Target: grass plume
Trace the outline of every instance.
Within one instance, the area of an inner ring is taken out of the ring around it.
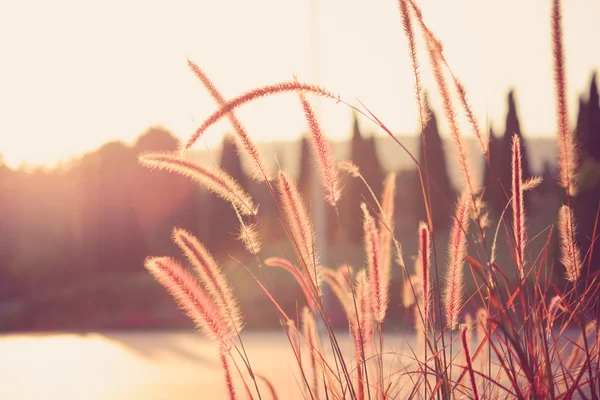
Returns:
[[[379,243],[382,272],[382,284],[388,288],[391,280],[392,250],[392,244],[394,236],[394,217],[395,207],[396,173],[390,172],[385,178],[381,202],[382,209],[379,216]]]
[[[512,201],[511,201],[513,217],[513,227],[515,247],[515,253],[517,269],[519,270],[520,278],[523,279],[525,275],[525,248],[526,244],[525,211],[523,192],[521,143],[518,135],[513,135],[512,152]]]
[[[415,229],[403,226],[404,203],[395,206],[396,173],[388,173],[381,193],[375,194],[366,178],[368,166],[361,171],[350,161],[336,163],[331,146],[307,98],[310,94],[336,100],[365,116],[390,135],[403,150],[407,149],[366,106],[355,107],[319,86],[295,80],[263,86],[227,100],[197,65],[188,59],[188,65],[219,106],[207,117],[185,144],[183,151],[190,148],[209,128],[222,119],[229,118],[259,177],[271,196],[293,254],[285,254],[288,244],[279,247],[284,255],[263,260],[266,266],[284,269],[294,277],[306,299],[306,308],[286,297],[286,302],[296,306],[294,319],[278,302],[264,273],[261,280],[244,264],[249,274],[276,308],[294,355],[303,382],[298,382],[304,398],[319,399],[385,400],[396,398],[524,398],[539,399],[596,398],[600,345],[597,323],[598,274],[581,277],[584,260],[590,260],[596,233],[588,250],[577,239],[574,199],[578,159],[574,136],[568,125],[565,71],[560,0],[552,0],[551,28],[560,182],[569,195],[557,215],[559,253],[553,254],[553,233],[551,226],[528,242],[527,231],[536,227],[526,217],[524,193],[538,188],[542,180],[539,176],[523,181],[523,151],[520,136],[513,135],[510,153],[511,183],[511,198],[498,217],[487,212],[482,192],[471,171],[456,112],[462,108],[490,168],[489,145],[463,84],[447,63],[442,43],[430,29],[416,0],[398,0],[402,26],[406,36],[421,130],[429,117],[425,104],[413,22],[421,31],[451,137],[458,151],[454,161],[462,170],[464,181],[449,232],[446,264],[437,258],[435,238],[442,227],[432,225],[427,163],[415,160],[427,218],[418,225],[416,243],[406,243],[408,268],[396,232]],[[262,380],[276,399],[275,382],[253,372],[239,333],[243,326],[240,309],[223,272],[206,247],[186,230],[175,228],[172,236],[198,275],[194,277],[176,261],[167,257],[148,258],[144,266],[169,292],[202,332],[218,342],[222,367],[230,400],[237,396],[230,368],[235,365],[249,398],[255,397],[246,381],[249,374],[261,399],[256,377]],[[325,199],[334,209],[344,259],[337,255],[321,258],[331,266],[322,266],[317,249],[330,247],[333,242],[317,243],[312,218],[295,181],[282,169],[270,182],[257,149],[234,112],[239,108],[261,98],[284,93],[296,94],[310,131],[312,155],[319,170]],[[138,159],[143,166],[176,172],[197,181],[230,203],[238,215],[241,238],[262,272],[258,227],[269,227],[259,219],[254,201],[224,170],[209,168],[172,153],[144,153]],[[359,247],[345,240],[346,220],[340,215],[341,171],[364,182],[375,205],[371,210],[362,198],[361,209],[350,209],[345,217],[362,219],[364,263],[355,270],[349,265],[351,250],[359,254]],[[416,325],[416,348],[402,354],[383,348],[388,319],[399,306],[392,296],[401,288],[405,318]],[[346,357],[339,341],[325,293],[321,296],[321,280],[325,281],[343,308],[351,342],[350,357]],[[556,255],[565,267],[568,284],[561,288],[548,271]],[[403,279],[403,289],[392,280],[393,250]],[[495,223],[494,242],[486,243],[484,229],[488,224]],[[533,252],[535,238],[547,239],[539,255]],[[235,362],[238,355],[242,358],[248,374]],[[401,363],[387,372],[387,361]],[[502,226],[506,233],[506,250],[502,245]],[[437,282],[440,271],[445,272],[445,281]],[[461,344],[462,358],[452,347]],[[480,230],[469,231],[471,220]],[[465,267],[473,279],[466,283]],[[477,309],[476,321],[470,316]],[[296,326],[302,323],[302,335]]]
[[[207,189],[233,205],[237,208],[242,215],[257,215],[258,208],[254,203],[250,195],[246,193],[240,185],[226,172],[220,168],[216,167],[205,167],[194,161],[188,160],[171,153],[150,152],[139,155],[139,161],[141,165],[150,168],[174,172],[189,178],[201,184]]]
[[[305,273],[311,278],[311,288],[313,292],[319,293],[320,283],[321,283],[320,268],[314,246],[315,238],[315,234],[313,225],[297,187],[296,183],[292,180],[286,172],[280,171],[278,175],[278,186],[282,202],[285,219],[290,228],[294,244],[298,248],[300,256],[300,261]]]
[[[233,332],[240,332],[243,327],[240,307],[226,278],[223,272],[207,249],[195,236],[183,229],[176,227],[173,231],[173,240],[183,252],[185,256],[194,267],[197,273],[197,275],[206,287],[211,298],[223,315],[223,319],[231,325]]]
[[[421,296],[421,308],[423,323],[423,328],[425,332],[427,332],[431,315],[431,279],[430,274],[431,262],[430,258],[431,248],[431,238],[429,229],[425,223],[421,222],[419,226],[419,248],[418,253],[419,271],[420,273],[419,278],[421,282],[422,291]]]
[[[223,317],[223,314],[210,298],[202,289],[198,283],[181,265],[171,258],[165,257],[155,257],[145,260],[145,268],[155,277],[176,300],[180,306],[195,323],[198,329],[204,332],[207,336],[215,339],[220,342],[223,347],[230,348],[231,331],[229,325]]]
[[[193,145],[206,130],[219,121],[230,114],[234,110],[240,106],[256,100],[262,97],[283,93],[296,92],[309,92],[321,96],[333,99],[339,99],[339,97],[319,86],[297,81],[290,81],[272,84],[257,88],[229,100],[222,104],[219,109],[209,116],[189,139],[184,147],[184,151],[190,149]]]
[[[561,0],[552,0],[552,13],[551,17],[552,35],[552,47],[556,113],[556,122],[558,134],[557,139],[559,174],[559,182],[567,191],[571,195],[576,194],[576,189],[574,181],[576,168],[578,160],[576,142],[574,136],[569,128],[569,123],[566,90],[565,65],[563,42]]]
[[[307,123],[311,132],[311,144],[313,151],[314,158],[316,159],[320,174],[322,184],[326,192],[326,199],[331,205],[335,207],[341,196],[341,190],[339,174],[333,153],[329,141],[324,135],[312,107],[302,92],[298,93]]]
[[[381,323],[385,318],[388,302],[388,288],[383,275],[383,269],[381,263],[381,257],[379,245],[379,234],[374,219],[370,214],[365,203],[361,203],[361,208],[363,212],[363,219],[364,245],[367,258],[368,271],[370,284],[370,290],[372,297],[372,303],[373,313],[377,322]]]
[[[580,275],[582,265],[581,252],[577,244],[576,237],[576,224],[574,215],[572,209],[566,205],[562,205],[558,214],[558,226],[560,239],[561,253],[561,262],[565,267],[567,280],[576,283]]]
[[[457,205],[451,230],[448,249],[448,260],[446,272],[446,286],[444,296],[444,305],[446,320],[451,330],[457,329],[458,324],[458,314],[462,306],[463,295],[464,267],[467,248],[467,238],[466,238],[469,220],[469,202],[468,195],[463,194]]]
[[[257,147],[248,134],[245,128],[232,110],[227,116],[235,130],[236,136],[251,159],[253,167],[252,171],[252,175],[255,179],[262,180],[268,180],[267,170]],[[187,62],[190,69],[199,80],[215,101],[219,106],[223,106],[226,102],[226,100],[207,75],[196,63],[188,59]]]

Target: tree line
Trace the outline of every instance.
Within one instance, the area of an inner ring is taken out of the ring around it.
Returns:
[[[113,141],[62,168],[27,172],[0,166],[0,329],[72,329],[187,324],[186,319],[161,308],[170,306],[170,301],[148,278],[142,266],[146,256],[158,254],[175,255],[175,250],[169,239],[172,226],[179,226],[193,233],[208,246],[217,258],[228,264],[253,263],[236,237],[237,216],[222,199],[210,195],[191,181],[177,175],[159,171],[150,171],[138,165],[137,156],[143,152],[157,150],[177,150],[179,142],[163,128],[152,128],[142,135],[132,147]],[[595,74],[591,81],[589,94],[581,98],[576,129],[581,145],[579,193],[571,199],[579,225],[579,241],[582,249],[590,248],[600,196],[600,108]],[[449,175],[449,164],[456,161],[447,159],[434,111],[430,109],[431,117],[424,128],[416,158],[426,169],[434,228],[442,232],[448,228],[457,194]],[[510,91],[504,132],[499,137],[490,127],[489,158],[482,157],[484,190],[482,196],[495,221],[502,214],[510,196],[510,145],[513,133],[522,137],[515,95]],[[261,223],[265,233],[265,242],[273,243],[271,250],[277,250],[276,244],[284,235],[268,188],[252,181],[245,173],[235,140],[227,135],[223,142],[218,163],[261,203]],[[425,219],[425,209],[418,176],[414,170],[397,171],[396,234],[401,241],[412,234],[417,221]],[[359,169],[375,194],[380,195],[386,172],[379,157],[375,137],[362,134],[358,117],[354,115],[348,157]],[[340,222],[346,242],[360,245],[362,238],[362,221],[358,210],[361,200],[375,208],[371,193],[360,179],[346,175],[343,182],[345,193],[340,204]],[[557,209],[548,199],[564,197],[556,183],[552,164],[546,163],[543,185],[527,195],[526,207],[533,216],[547,214],[547,221],[555,220]],[[311,205],[311,181],[314,168],[311,164],[308,143],[305,137],[300,148],[299,186],[307,203]],[[340,250],[339,221],[329,206],[326,230],[329,248]],[[523,178],[528,179],[531,175],[526,145],[523,150]],[[594,254],[590,265],[598,270],[598,256]],[[350,259],[360,264],[362,255],[358,253]],[[242,267],[238,267],[236,274],[246,280]],[[248,321],[259,326],[263,320]],[[153,310],[152,318],[144,311]],[[286,304],[293,310],[295,303]]]

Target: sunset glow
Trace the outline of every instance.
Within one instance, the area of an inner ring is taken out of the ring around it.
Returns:
[[[519,0],[188,0],[158,1],[5,0],[0,3],[0,130],[0,364],[0,399],[244,399],[342,399],[365,400],[464,398],[600,398],[599,228],[600,224],[600,0]]]
[[[0,153],[7,164],[14,167],[24,163],[49,165],[78,156],[112,140],[132,141],[150,125],[163,125],[181,139],[187,139],[204,118],[215,109],[214,103],[187,69],[186,56],[199,63],[226,96],[233,96],[256,86],[291,79],[293,73],[306,82],[313,80],[308,1],[250,1],[230,0],[215,2],[120,2],[113,0],[98,3],[61,0],[50,3],[38,0],[8,0],[0,4],[0,46],[3,62],[0,84],[0,128]],[[463,80],[480,121],[492,120],[494,128],[503,130],[507,91],[514,86],[525,136],[553,134],[554,128],[550,37],[549,0],[511,1],[424,0],[420,2],[431,27],[444,41],[447,57],[456,74]],[[319,83],[350,101],[361,100],[393,130],[403,134],[416,132],[416,111],[413,98],[413,78],[395,1],[360,2],[335,0],[318,2],[320,48]],[[600,65],[600,42],[589,40],[600,33],[594,17],[600,15],[600,3],[590,0],[564,3],[564,18],[569,102],[574,122],[578,97],[587,87],[591,72]],[[295,96],[283,95],[242,108],[238,114],[256,141],[295,139],[305,128],[301,109]],[[322,100],[319,104],[323,127],[329,138],[344,139],[350,134],[350,112],[346,107]],[[203,138],[209,146],[219,143],[228,125],[223,123],[211,129]],[[429,70],[423,70],[423,84],[430,93],[436,91]],[[437,96],[431,96],[434,110],[440,110]]]

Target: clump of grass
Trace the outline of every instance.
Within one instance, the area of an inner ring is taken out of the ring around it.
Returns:
[[[393,137],[388,127],[366,108],[358,108],[319,86],[294,80],[264,86],[226,100],[197,65],[188,60],[191,69],[215,100],[219,108],[202,123],[183,148],[188,150],[203,133],[220,119],[227,117],[233,125],[244,150],[253,162],[255,177],[268,186],[284,229],[297,258],[268,257],[263,264],[284,269],[298,282],[307,303],[298,321],[286,314],[269,291],[269,285],[251,273],[258,287],[265,292],[278,311],[298,368],[302,397],[314,399],[478,398],[567,399],[575,397],[598,398],[600,375],[600,354],[596,303],[591,303],[598,292],[597,275],[584,275],[583,266],[593,250],[584,251],[576,244],[576,224],[569,198],[575,192],[577,149],[574,136],[568,126],[560,1],[553,0],[551,17],[560,179],[567,195],[556,222],[567,283],[562,291],[543,278],[547,248],[537,259],[528,253],[528,230],[523,193],[541,183],[538,177],[522,182],[521,141],[515,135],[512,148],[512,195],[498,221],[490,221],[468,164],[451,92],[444,74],[449,72],[461,107],[479,141],[482,153],[488,156],[488,143],[467,99],[466,90],[445,59],[441,42],[432,32],[415,0],[398,0],[398,4],[415,79],[415,95],[422,129],[429,118],[424,103],[413,20],[423,33],[432,71],[442,100],[449,129],[459,152],[457,160],[465,179],[452,224],[445,267],[439,267],[434,251],[435,237],[430,213],[427,159],[422,165],[409,153],[417,165],[427,218],[418,225],[418,253],[413,271],[404,264],[402,247],[394,235],[395,174],[388,175],[379,199],[355,165],[347,162],[336,165],[329,145],[306,95],[324,96],[356,110]],[[234,111],[249,102],[280,93],[296,93],[311,132],[312,153],[321,176],[325,199],[337,214],[341,240],[345,247],[337,204],[342,196],[340,170],[360,179],[368,188],[378,209],[371,210],[363,202],[355,217],[363,219],[366,267],[354,268],[346,263],[334,268],[320,265],[313,223],[294,181],[285,171],[279,171],[274,179],[268,175],[258,151]],[[166,257],[149,258],[144,265],[172,295],[201,331],[217,343],[229,398],[238,399],[237,381],[249,398],[264,398],[257,381],[264,383],[271,398],[279,398],[274,383],[253,370],[240,335],[243,326],[240,308],[221,268],[205,246],[185,230],[175,228],[173,238],[195,270],[195,277],[176,261]],[[204,167],[186,159],[183,154],[152,153],[139,156],[144,166],[170,170],[195,180],[229,202],[240,218],[240,237],[259,264],[260,243],[256,229],[262,217],[250,196],[224,171]],[[403,307],[414,311],[418,345],[402,356],[384,350],[384,325],[390,304],[389,292],[403,290]],[[322,299],[322,282],[330,287],[346,315],[353,350],[350,355],[343,353]],[[495,263],[498,235],[486,244],[483,228],[492,222],[506,225],[515,274],[499,268]],[[466,266],[476,282],[475,294],[464,293],[463,282]],[[405,278],[403,288],[389,287],[394,265]],[[480,261],[466,253],[469,240],[479,246]],[[466,300],[477,306],[475,315],[466,311]],[[386,372],[386,365],[397,359],[400,365]],[[239,381],[233,378],[231,364],[239,372]],[[237,364],[241,358],[247,374]],[[479,229],[469,229],[471,222]]]

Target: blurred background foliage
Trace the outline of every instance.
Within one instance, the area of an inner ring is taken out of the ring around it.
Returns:
[[[113,142],[54,169],[12,170],[0,163],[0,329],[4,331],[134,329],[191,327],[191,323],[173,304],[171,299],[143,268],[144,257],[156,255],[168,255],[183,259],[171,241],[171,231],[174,226],[185,228],[205,243],[225,269],[241,301],[248,328],[269,328],[278,326],[278,313],[246,270],[244,265],[266,282],[274,297],[291,316],[302,306],[300,289],[285,271],[266,268],[261,272],[255,260],[237,239],[238,222],[234,213],[223,200],[211,195],[192,181],[174,174],[146,169],[138,165],[137,157],[141,152],[177,150],[178,142],[171,133],[157,126],[143,133],[133,145]],[[505,132],[498,137],[490,126],[490,163],[481,156],[476,168],[486,189],[483,195],[493,221],[486,234],[486,246],[489,250],[498,218],[507,201],[501,187],[510,188],[510,137],[515,133],[525,138],[524,177],[543,175],[544,183],[527,196],[531,260],[536,261],[548,241],[550,250],[542,261],[547,267],[547,278],[559,282],[564,272],[556,260],[556,232],[551,229],[563,194],[556,184],[554,158],[531,161],[545,153],[541,147],[554,148],[554,138],[536,139],[535,148],[528,147],[531,142],[520,130],[515,93],[509,92]],[[582,155],[579,171],[580,193],[571,200],[579,225],[579,243],[584,252],[590,248],[600,199],[600,109],[595,74],[591,81],[589,94],[581,97],[577,125]],[[457,194],[451,176],[456,164],[448,144],[440,135],[434,114],[423,132],[427,145],[423,148],[420,136],[411,137],[413,155],[421,162],[427,157],[435,232],[437,264],[444,267],[448,227]],[[375,206],[369,192],[359,180],[344,176],[344,192],[340,207],[348,260],[342,247],[334,211],[328,205],[326,266],[334,268],[346,263],[359,268],[364,262],[360,201]],[[259,202],[264,244],[260,259],[293,253],[286,239],[268,189],[248,177],[234,140],[226,134],[221,147],[201,159],[218,164],[230,173]],[[340,159],[350,159],[358,166],[376,194],[380,195],[390,157],[410,158],[388,138],[365,135],[355,114],[349,143],[335,144]],[[419,183],[413,163],[411,168],[397,170],[395,235],[403,244],[407,266],[412,269],[418,220],[426,218]],[[293,170],[307,204],[311,205],[310,189],[313,169],[308,143],[305,137],[298,142],[280,146],[265,157],[277,156],[282,167]],[[401,306],[402,270],[396,266],[393,273],[388,327],[395,330],[410,318]],[[511,226],[500,229],[498,263],[509,276],[513,274],[506,236]],[[337,304],[331,303],[333,321],[343,327],[343,312]],[[479,253],[480,246],[470,243],[470,255],[483,262],[489,255]],[[594,254],[589,264],[593,273],[600,268],[598,255]],[[473,289],[473,278],[467,274],[467,288]],[[543,165],[542,169],[532,170],[531,164]]]

